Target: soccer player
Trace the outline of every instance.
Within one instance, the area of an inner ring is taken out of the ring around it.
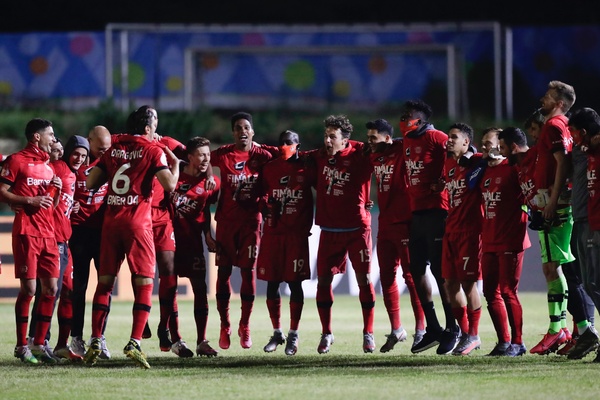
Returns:
[[[384,119],[378,119],[366,123],[368,144],[371,152],[370,157],[374,167],[374,172],[377,182],[377,191],[379,211],[377,245],[377,251],[384,302],[389,318],[391,326],[391,332],[387,337],[386,343],[381,347],[380,352],[386,352],[391,351],[397,342],[406,340],[407,334],[405,329],[401,326],[399,293],[396,277],[397,268],[402,265],[402,275],[409,292],[415,319],[415,335],[424,335],[425,319],[414,281],[410,272],[410,261],[408,248],[410,223],[412,217],[408,195],[408,183],[403,154],[403,147],[402,140],[393,140],[393,127]]]
[[[546,120],[536,144],[537,158],[533,181],[536,191],[533,201],[533,213],[543,216],[542,228],[539,232],[543,272],[548,286],[548,307],[550,322],[547,332],[539,343],[529,351],[534,354],[546,354],[556,351],[560,345],[568,341],[571,335],[566,326],[567,292],[567,282],[560,266],[575,259],[570,250],[570,242],[573,222],[570,201],[570,192],[567,186],[567,178],[572,141],[568,128],[567,113],[575,101],[576,97],[573,87],[559,81],[551,81],[544,96],[540,99],[542,106],[539,112],[545,116]],[[587,331],[587,324],[580,327],[580,335]]]
[[[500,154],[498,136],[499,128],[487,128],[482,139],[482,148],[484,156],[487,160],[487,167],[479,182],[483,200],[484,212],[482,231],[482,255],[481,262],[483,282],[483,293],[488,304],[488,310],[499,341],[488,356],[521,356],[527,351],[522,339],[523,313],[518,294],[518,286],[522,270],[524,250],[531,246],[527,232],[527,215],[522,208],[524,199],[519,183],[517,170]]]
[[[101,335],[108,309],[109,300],[117,274],[126,255],[133,278],[134,288],[133,322],[130,340],[124,349],[124,354],[145,369],[150,367],[140,347],[140,340],[150,312],[154,272],[156,260],[153,242],[151,210],[152,184],[155,175],[166,192],[174,190],[179,176],[179,161],[168,148],[162,148],[152,140],[159,120],[156,110],[148,106],[142,106],[134,112],[135,123],[132,133],[117,136],[111,147],[91,171],[86,182],[88,189],[95,189],[108,180],[108,191],[105,199],[107,206],[102,229],[100,264],[98,283],[94,296],[92,318],[92,340],[84,358],[87,364],[94,364],[101,352]],[[169,167],[165,153],[169,158]]]
[[[366,205],[369,200],[371,175],[373,168],[369,158],[363,154],[363,144],[349,139],[354,127],[345,115],[330,115],[324,121],[325,128],[324,147],[309,153],[316,163],[317,185],[316,215],[315,222],[321,229],[317,259],[317,272],[318,278],[316,300],[322,328],[322,335],[317,350],[321,354],[329,352],[334,339],[331,327],[331,314],[334,297],[332,287],[332,281],[335,274],[346,272],[347,256],[351,260],[359,289],[359,296],[363,317],[363,351],[368,354],[375,351],[373,332],[375,297],[374,288],[369,276],[372,244],[371,235],[371,215]]]
[[[71,219],[72,234],[69,243],[69,252],[73,260],[73,288],[71,296],[73,308],[70,349],[81,357],[85,356],[86,348],[83,332],[85,316],[86,296],[90,271],[90,262],[93,260],[96,271],[100,268],[100,252],[101,230],[105,208],[104,201],[108,186],[107,182],[95,189],[90,190],[86,189],[86,179],[92,168],[98,163],[100,158],[111,147],[111,135],[106,127],[98,125],[91,129],[87,138],[90,150],[86,163],[76,171],[76,178]],[[111,355],[107,347],[104,335],[101,335],[101,359],[109,359]]]
[[[68,139],[61,159],[51,162],[56,175],[60,178],[63,184],[58,205],[54,211],[54,218],[55,234],[60,256],[60,271],[61,277],[58,281],[57,288],[60,295],[60,299],[57,310],[57,316],[59,328],[59,335],[53,353],[56,357],[77,361],[81,360],[82,356],[73,352],[68,345],[68,340],[71,329],[73,311],[71,298],[72,286],[72,260],[68,250],[68,241],[71,237],[72,231],[70,217],[74,204],[73,200],[76,178],[76,172],[86,161],[89,151],[89,143],[86,138],[74,134]]]
[[[413,215],[409,237],[410,269],[417,288],[427,323],[426,332],[422,338],[416,336],[411,349],[412,353],[418,353],[437,346],[437,354],[447,354],[453,351],[460,338],[460,330],[455,321],[448,295],[445,288],[441,270],[442,246],[448,207],[448,194],[445,189],[444,170],[446,151],[447,135],[428,122],[432,114],[431,107],[422,101],[418,100],[405,102],[400,122],[400,129],[404,138],[404,153],[409,182],[409,197]],[[432,297],[432,289],[426,274],[428,262],[439,289],[446,321],[445,330],[441,327],[437,318]]]
[[[200,137],[194,137],[188,141],[186,146],[187,162],[181,169],[178,183],[175,190],[169,194],[174,216],[173,222],[175,238],[177,245],[174,257],[174,264],[176,276],[189,278],[191,283],[194,296],[194,316],[197,333],[197,341],[196,352],[198,356],[212,357],[217,355],[217,351],[212,348],[206,339],[206,331],[209,309],[208,304],[206,278],[206,264],[202,234],[210,252],[216,252],[216,242],[211,233],[211,221],[210,204],[217,202],[220,183],[218,178],[214,177],[216,185],[214,189],[206,190],[207,172],[210,161],[210,140]],[[177,332],[178,328],[174,323],[172,318],[169,323]],[[177,279],[173,284],[177,286]]]
[[[582,276],[585,287],[598,310],[600,309],[600,220],[598,211],[600,207],[599,197],[600,189],[600,183],[598,179],[600,168],[600,148],[598,144],[600,137],[600,117],[596,111],[590,108],[582,108],[574,113],[569,120],[569,128],[575,143],[587,156],[587,187],[589,194],[587,209],[589,229],[586,236],[585,262],[579,265],[583,266]],[[590,335],[586,335],[589,339],[584,340],[581,334],[575,346],[568,355],[569,358],[584,357],[598,342]],[[600,354],[597,355],[593,362],[600,362]],[[587,329],[595,332],[593,326]]]
[[[254,135],[251,115],[244,112],[238,112],[231,117],[231,125],[235,144],[222,146],[211,152],[211,166],[219,168],[222,184],[215,218],[217,222],[216,235],[218,272],[216,290],[217,307],[221,320],[219,346],[223,349],[228,349],[230,345],[231,325],[229,315],[229,306],[231,294],[230,279],[233,265],[239,267],[241,278],[240,296],[241,300],[241,314],[238,330],[241,348],[248,349],[252,346],[250,331],[250,318],[256,292],[255,267],[260,239],[260,231],[261,217],[259,211],[260,196],[257,181],[263,165],[273,157],[270,152],[254,144],[252,140]]]
[[[302,281],[310,278],[309,254],[308,239],[313,222],[313,198],[312,191],[315,176],[314,167],[298,154],[300,143],[298,133],[286,129],[279,137],[279,147],[281,155],[264,166],[260,180],[262,193],[266,200],[266,219],[261,240],[261,248],[257,262],[257,278],[268,282],[266,302],[274,332],[264,349],[265,353],[276,351],[277,346],[286,343],[285,354],[291,356],[297,353],[299,339],[298,330],[304,302]],[[290,328],[286,339],[281,329],[281,298],[279,287],[281,282],[286,282],[290,289]]]
[[[478,330],[481,313],[481,301],[476,283],[481,277],[481,231],[483,215],[481,200],[481,192],[478,188],[468,189],[468,174],[481,162],[482,154],[476,153],[473,145],[473,130],[468,124],[456,123],[449,127],[447,144],[448,156],[445,165],[445,177],[449,200],[449,208],[443,243],[442,274],[454,315],[462,332],[461,340],[453,351],[453,355],[467,355],[481,346]]]
[[[159,278],[159,292],[160,318],[157,330],[160,350],[166,352],[171,351],[180,357],[193,357],[194,353],[188,348],[186,343],[182,338],[178,329],[178,307],[176,298],[177,286],[177,276],[175,272],[174,260],[176,247],[176,243],[172,219],[169,209],[169,200],[156,177],[153,182],[152,209],[152,223],[154,240]],[[170,149],[178,158],[183,159],[187,158],[184,145],[171,137],[155,135],[156,142]],[[143,337],[150,337],[151,332],[146,332]]]
[[[56,360],[50,355],[45,344],[46,335],[50,325],[53,312],[59,274],[59,257],[54,228],[53,208],[57,204],[62,183],[48,164],[52,144],[55,140],[51,121],[35,117],[26,124],[25,135],[28,142],[24,149],[8,157],[3,166],[0,175],[0,200],[9,204],[16,209],[12,233],[12,241],[15,269],[15,277],[20,280],[20,287],[15,306],[17,344],[13,355],[26,363],[35,364],[39,363],[55,364]],[[30,303],[36,291],[36,278],[39,278],[41,286],[40,298],[37,309],[37,319],[33,345],[29,348],[26,337]]]

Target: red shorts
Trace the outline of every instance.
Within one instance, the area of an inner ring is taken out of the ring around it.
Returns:
[[[167,221],[169,222],[158,224],[153,224],[153,238],[155,250],[157,252],[172,251],[176,251],[175,238],[172,221]]]
[[[370,269],[371,251],[372,247],[371,228],[361,228],[354,231],[346,232],[337,232],[321,231],[317,259],[317,272],[318,276],[328,276],[340,273],[345,273],[347,261],[348,256],[356,273],[369,273]]]
[[[262,236],[260,250],[257,263],[257,278],[265,281],[276,282],[291,282],[302,281],[310,278],[310,268],[308,239],[307,235],[296,235],[292,234],[280,235],[272,235],[268,234]]]
[[[115,229],[102,229],[99,275],[117,275],[121,265],[126,255],[130,270],[133,274],[145,277],[153,278],[155,273],[155,266],[156,262],[155,249],[153,241],[153,233],[151,229]]]
[[[409,239],[410,224],[397,224],[386,226],[380,226],[378,231],[377,240],[377,253],[380,270],[395,270],[400,264],[405,272],[410,272]]]
[[[59,258],[57,243],[54,238],[48,238],[32,237],[25,235],[18,235],[13,237],[12,243],[15,269],[15,278],[20,279],[53,278],[59,278],[60,273]]]
[[[217,224],[216,235],[216,239],[218,247],[217,251],[216,262],[217,266],[236,266],[240,268],[247,268],[251,269],[255,267],[258,253],[258,247],[260,243],[260,235],[258,222],[245,222],[239,223],[234,226],[222,222]]]
[[[477,233],[467,231],[467,232],[446,233],[443,239],[442,262],[442,277],[445,279],[452,279],[462,281],[476,281],[481,279],[481,257],[482,253],[481,244],[481,235]]]
[[[204,253],[203,235],[199,232],[195,235],[183,235],[177,237],[178,246],[175,252],[174,260],[175,272],[177,276],[190,278],[195,277],[205,277],[206,273],[206,263]]]

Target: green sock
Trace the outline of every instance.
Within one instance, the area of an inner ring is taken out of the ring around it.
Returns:
[[[565,329],[566,327],[567,329],[567,309],[569,293],[568,289],[568,285],[565,277],[562,273],[558,276],[562,283],[564,290],[564,295],[563,300],[561,306],[561,328]]]
[[[589,321],[587,319],[576,323],[578,334],[581,335],[588,329],[589,325]]]
[[[561,320],[562,308],[565,301],[566,281],[562,275],[557,279],[548,283],[548,308],[550,320],[549,331],[551,333],[558,333],[562,327]]]

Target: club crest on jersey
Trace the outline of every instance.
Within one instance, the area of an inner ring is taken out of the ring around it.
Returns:
[[[245,166],[246,161],[239,161],[241,162],[237,162],[234,166],[234,169],[238,171],[243,170]]]
[[[420,154],[422,152],[422,148],[419,146],[418,145],[415,149],[415,153]]]
[[[279,183],[283,185],[287,185],[288,184],[290,180],[290,176],[285,176],[281,178],[280,177]]]
[[[187,183],[184,183],[179,186],[179,190],[185,192],[189,191],[191,188],[191,184]]]
[[[491,178],[489,178],[485,180],[484,183],[484,187],[489,187],[491,182]]]
[[[495,182],[496,184],[500,184],[502,182],[502,178],[500,177],[496,177]]]
[[[450,169],[450,170],[448,174],[448,176],[452,178],[455,174],[455,168],[454,168]]]
[[[196,187],[196,189],[195,190],[196,194],[200,195],[204,193],[204,188],[200,187]]]

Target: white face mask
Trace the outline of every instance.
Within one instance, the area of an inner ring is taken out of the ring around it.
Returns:
[[[491,159],[497,160],[501,160],[505,158],[500,154],[500,150],[497,148],[492,148],[488,153],[488,157]]]

